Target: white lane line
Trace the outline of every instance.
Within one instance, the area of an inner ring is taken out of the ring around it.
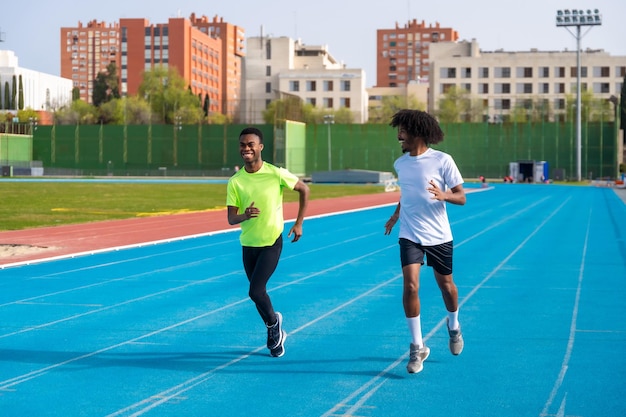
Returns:
[[[588,216],[588,220],[583,248],[581,256],[581,262],[579,268],[579,272],[578,281],[572,314],[568,343],[563,359],[560,371],[542,411],[541,410],[540,417],[546,417],[550,408],[556,397],[558,392],[562,385],[567,372],[574,345],[576,333],[577,320],[579,308],[583,277],[584,277],[586,257],[587,253],[589,236],[591,226],[592,212],[590,211]],[[564,408],[565,401],[565,397],[561,403]]]
[[[125,341],[88,353],[71,358],[64,361],[47,366],[16,377],[0,381],[0,391],[14,386],[44,374],[53,369],[91,357],[129,344],[136,343],[150,337],[179,327],[217,313],[249,301],[247,297],[234,302],[212,310],[202,314],[171,325]],[[162,294],[173,291],[178,291],[178,288],[171,288],[166,290],[123,302],[115,305],[76,315],[11,333],[0,336],[0,338],[37,329],[61,322],[71,320],[75,318],[92,314]],[[384,248],[375,250],[367,253],[363,255],[306,276],[300,279],[272,288],[270,291],[275,291],[282,288],[302,282],[354,263],[357,263],[363,259],[369,258],[377,253],[387,250],[393,246],[389,246]],[[202,282],[219,278],[220,277],[214,277],[195,283],[191,283],[185,286],[197,285]],[[238,271],[225,274],[224,276],[240,273]],[[229,364],[236,363],[239,359]]]
[[[408,351],[394,362],[370,380],[346,397],[325,413],[321,417],[343,416],[346,417],[354,416],[357,412],[364,404],[382,384],[381,380],[386,380],[390,371],[403,361],[408,355]],[[477,285],[459,302],[459,308],[461,307],[499,271],[506,265],[513,256],[523,248],[525,244],[541,230],[548,222],[553,217],[570,201],[571,197],[564,201],[548,216],[507,256]],[[445,323],[445,317],[423,338],[426,343]],[[464,243],[482,234],[482,232],[479,232],[464,242]],[[351,404],[351,406],[345,410],[343,409]],[[342,414],[337,414],[340,409]],[[503,224],[502,220],[497,224]]]

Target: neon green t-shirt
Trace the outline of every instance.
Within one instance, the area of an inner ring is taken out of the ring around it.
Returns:
[[[259,208],[260,212],[259,216],[240,223],[241,230],[240,241],[242,246],[260,247],[271,246],[284,230],[283,205],[283,188],[294,189],[299,178],[285,169],[277,167],[264,161],[260,170],[254,173],[249,173],[242,168],[229,179],[227,187],[227,206],[236,206],[241,214],[253,201],[255,207]]]

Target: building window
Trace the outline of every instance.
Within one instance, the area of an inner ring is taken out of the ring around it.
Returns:
[[[333,108],[333,98],[324,98],[323,100],[323,104],[325,108]]]
[[[509,83],[497,83],[495,84],[494,85],[494,93],[497,94],[510,94],[511,91]]]
[[[342,80],[340,83],[340,91],[351,91],[351,84],[350,80]]]
[[[440,73],[441,78],[456,78],[456,68],[447,68],[443,67],[445,68],[441,68]]]
[[[539,77],[542,78],[549,78],[549,67],[539,67],[538,69]]]
[[[532,84],[530,83],[517,83],[516,88],[516,93],[519,94],[532,94]]]
[[[555,67],[555,78],[565,78],[565,67]]]
[[[266,66],[266,76],[271,76],[271,66],[267,65],[269,66]]]
[[[489,78],[489,68],[487,67],[483,67],[479,68],[479,78]]]
[[[464,78],[471,78],[472,76],[471,68],[470,67],[466,67],[461,69],[461,77]]]
[[[593,77],[598,78],[606,78],[610,77],[610,71],[609,67],[593,67]]]
[[[271,82],[266,82],[265,87],[265,92],[267,93],[271,93],[272,89],[271,86]]]
[[[351,104],[350,98],[340,98],[340,107],[344,107],[349,109],[350,107],[350,102]]]
[[[577,72],[578,74],[577,67],[571,67],[570,70],[571,77],[577,77]],[[580,73],[581,78],[586,78],[587,76],[587,67],[581,67],[581,75]]]
[[[511,76],[511,71],[510,67],[495,67],[494,70],[494,74],[495,78],[510,78]]]
[[[554,105],[555,109],[557,109],[561,110],[565,109],[565,99],[557,99],[554,101]]]
[[[593,83],[593,93],[597,93],[595,94],[602,93],[608,93],[610,92],[609,83]]]
[[[323,81],[323,90],[326,91],[333,91],[333,81],[331,80],[325,80],[327,81]]]
[[[297,92],[300,91],[299,88],[299,81],[295,80],[297,81],[290,81],[289,84],[289,91]]]
[[[316,98],[307,98],[306,101],[307,103],[312,105],[315,106],[316,106]]]
[[[533,76],[533,68],[531,67],[518,67],[516,72],[517,72],[516,76],[519,78],[532,78]]]
[[[539,92],[540,92],[544,94],[548,94],[549,92],[549,83],[539,83]]]
[[[449,92],[452,89],[456,87],[456,85],[451,83],[442,83],[441,86],[441,94],[445,94]]]
[[[266,59],[269,60],[271,59],[271,40],[268,40],[266,43]]]
[[[306,81],[306,90],[309,91],[316,91],[316,81],[312,81],[308,80],[310,81]]]
[[[482,94],[488,94],[489,92],[489,84],[487,83],[480,83],[479,86],[479,93]]]
[[[560,94],[564,94],[565,92],[565,83],[555,83],[554,88],[554,92]]]

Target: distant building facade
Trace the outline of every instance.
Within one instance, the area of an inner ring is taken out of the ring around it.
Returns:
[[[119,47],[119,40],[120,32],[118,23],[109,24],[93,20],[84,25],[80,21],[77,27],[61,27],[60,32],[60,51],[61,77],[73,80],[73,88],[78,89],[80,98],[85,102],[92,103],[93,83],[99,73],[105,71],[110,63],[115,63],[119,71],[120,54]]]
[[[92,103],[93,83],[99,73],[104,71],[112,61],[116,64],[120,80],[120,93],[124,96],[137,94],[144,72],[159,67],[176,68],[181,77],[186,81],[195,95],[210,98],[210,111],[233,116],[237,111],[237,101],[241,87],[242,58],[244,54],[245,30],[215,17],[212,21],[204,16],[197,17],[192,13],[190,18],[170,18],[167,23],[152,24],[145,18],[124,18],[113,24],[108,24],[94,20],[85,25],[79,22],[77,27],[61,28],[61,75],[71,79],[79,90],[81,99]]]
[[[451,28],[442,28],[439,23],[426,25],[424,21],[418,22],[414,18],[401,28],[396,22],[396,27],[392,29],[377,29],[376,56],[376,87],[403,87],[413,81],[429,80],[431,58],[429,50],[431,45],[440,42],[453,42],[458,40],[459,36],[458,32]]]
[[[21,75],[22,81],[23,97],[24,101],[23,105],[25,109],[29,108],[38,111],[52,111],[68,104],[71,103],[72,84],[72,80],[65,78],[19,67],[18,62],[18,58],[13,51],[7,50],[0,50],[0,109],[6,111],[17,111],[19,91],[16,91],[15,105],[10,108],[6,108],[5,103],[5,96],[8,87],[8,93],[11,97],[13,90],[13,79],[15,76],[16,82],[16,89],[19,89],[19,79]]]
[[[361,69],[348,69],[330,54],[327,46],[310,46],[288,37],[268,37],[261,36],[247,38],[244,71],[245,86],[241,104],[242,120],[248,123],[263,123],[263,112],[273,100],[289,97],[295,97],[318,108],[326,108],[335,110],[346,108],[352,112],[354,123],[365,123],[367,119],[367,98],[365,72]]]
[[[544,51],[508,52],[501,50],[491,52],[481,51],[476,40],[457,42],[442,42],[430,45],[429,111],[437,112],[440,98],[453,87],[462,89],[481,102],[484,109],[485,120],[496,121],[511,114],[515,109],[540,110],[550,121],[563,120],[566,116],[566,99],[576,96],[577,76],[577,66],[576,51]],[[613,56],[601,50],[586,50],[581,52],[581,90],[593,93],[593,97],[608,100],[613,96],[619,97],[626,72],[626,56]]]
[[[225,22],[216,16],[211,20],[204,16],[198,18],[192,13],[190,19],[192,25],[210,37],[218,40],[221,44],[221,51],[222,51],[220,64],[221,80],[221,93],[222,101],[221,105],[223,113],[230,116],[234,116],[238,112],[239,100],[241,97],[243,65],[243,59],[245,55],[245,31],[242,27]]]

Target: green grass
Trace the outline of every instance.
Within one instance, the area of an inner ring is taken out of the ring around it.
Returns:
[[[27,182],[4,182],[0,181],[0,230],[19,230],[38,227],[81,223],[88,222],[190,212],[225,208],[226,184],[189,184],[109,183]],[[317,199],[384,192],[384,187],[376,185],[332,185],[310,184],[311,192],[310,199]],[[286,202],[298,200],[298,193],[286,191],[284,197]]]

